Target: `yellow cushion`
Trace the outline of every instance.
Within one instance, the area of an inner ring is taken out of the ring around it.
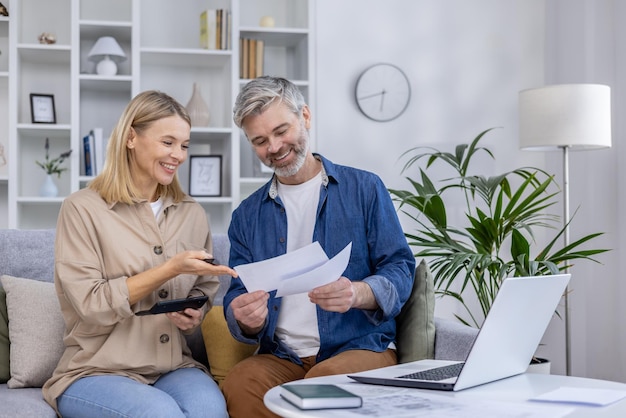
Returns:
[[[226,375],[232,367],[240,361],[254,354],[258,346],[243,343],[234,339],[230,333],[224,315],[223,306],[213,306],[204,319],[201,325],[201,328],[211,373],[220,386]]]

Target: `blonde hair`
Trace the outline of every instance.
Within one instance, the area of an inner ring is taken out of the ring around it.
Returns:
[[[132,179],[130,165],[130,151],[127,147],[127,140],[131,134],[131,127],[138,135],[149,128],[154,122],[170,116],[179,116],[191,126],[190,118],[185,108],[177,101],[165,93],[153,90],[140,93],[130,101],[113,130],[107,145],[105,165],[101,173],[95,177],[88,187],[98,192],[107,203],[119,202],[132,204],[141,199],[141,194]],[[170,196],[175,202],[179,202],[186,196],[181,187],[176,173],[172,182],[168,185],[158,184],[157,193],[162,197]]]

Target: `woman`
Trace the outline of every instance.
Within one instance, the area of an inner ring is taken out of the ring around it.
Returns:
[[[155,302],[201,295],[209,295],[209,308],[218,288],[218,274],[237,274],[226,266],[215,266],[202,260],[211,257],[212,243],[210,230],[204,209],[181,189],[175,172],[187,158],[190,139],[190,119],[184,107],[163,92],[146,91],[132,99],[114,129],[109,141],[105,167],[89,186],[67,197],[61,208],[57,225],[55,248],[55,285],[66,325],[65,340],[66,349],[52,377],[43,387],[44,398],[64,417],[184,417],[227,417],[225,403],[220,391],[204,366],[192,359],[183,334],[192,332],[201,322],[206,310],[188,308],[183,312],[138,316],[136,312],[149,309]]]

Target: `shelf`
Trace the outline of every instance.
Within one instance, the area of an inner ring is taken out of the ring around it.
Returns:
[[[119,75],[110,77],[97,75],[98,74],[81,74],[79,77],[81,90],[87,90],[108,92],[115,91],[130,91],[132,84],[132,76],[128,75]]]
[[[307,39],[309,33],[308,29],[278,28],[248,27],[240,27],[240,38],[253,38],[263,40],[266,44],[266,46],[291,47],[297,46]]]
[[[53,63],[57,64],[61,63],[66,64],[70,63],[71,46],[67,45],[60,45],[24,44],[20,44],[17,46],[20,58],[21,59],[28,62],[48,65]]]
[[[305,88],[309,86],[309,82],[306,80],[298,80],[290,79],[291,82],[295,85],[301,88]],[[250,79],[239,79],[240,87],[242,87],[246,84],[252,80]]]
[[[192,135],[195,133],[200,133],[200,134],[204,133],[213,134],[231,134],[232,130],[231,128],[223,128],[203,127],[192,127],[191,130]]]
[[[18,124],[17,129],[19,133],[29,135],[36,135],[43,134],[47,135],[51,137],[66,137],[70,134],[71,130],[71,126],[68,124]]]
[[[161,48],[145,47],[140,49],[142,65],[183,66],[183,67],[196,66],[223,67],[229,64],[232,54],[232,50],[207,50],[199,48]]]
[[[19,204],[40,205],[57,205],[63,202],[65,197],[61,196],[52,198],[48,197],[26,196],[20,196],[16,198],[16,199]]]
[[[262,185],[266,183],[271,178],[271,174],[266,177],[242,177],[240,178],[240,182],[241,184],[254,185]]]
[[[198,203],[203,204],[232,204],[233,200],[232,197],[194,197],[194,198]]]

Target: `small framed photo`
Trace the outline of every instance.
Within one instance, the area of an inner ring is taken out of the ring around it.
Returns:
[[[221,196],[222,155],[191,155],[190,160],[189,185],[189,195],[196,197],[216,197]]]
[[[54,96],[50,94],[40,94],[30,93],[31,115],[32,123],[43,123],[56,124],[56,118]]]

